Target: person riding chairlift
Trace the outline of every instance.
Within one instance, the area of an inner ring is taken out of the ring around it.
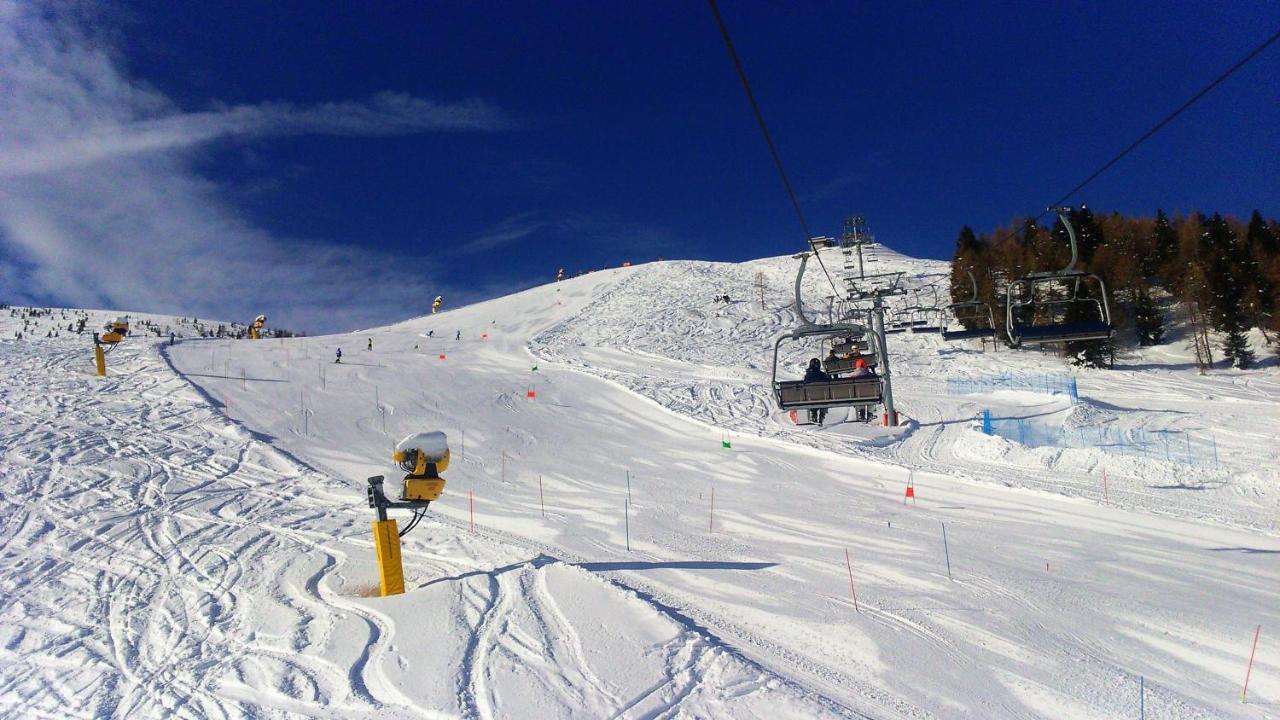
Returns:
[[[859,355],[856,360],[854,369],[851,375],[852,378],[875,377],[875,372],[870,366],[865,358]],[[871,408],[863,406],[858,406],[855,410],[855,416],[858,421],[865,422],[871,421],[872,413]]]
[[[854,369],[852,373],[852,377],[865,377],[874,375],[866,359],[859,355],[856,358],[854,365]]]
[[[825,382],[830,381],[830,376],[822,370],[821,361],[817,358],[813,358],[809,361],[803,381],[804,383]],[[827,412],[826,408],[808,409],[808,416],[809,422],[821,425],[825,419]]]

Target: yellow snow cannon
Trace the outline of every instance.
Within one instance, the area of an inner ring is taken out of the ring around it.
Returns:
[[[264,314],[259,314],[250,326],[250,339],[260,339],[262,331],[265,327],[266,317]]]
[[[120,343],[123,339],[123,335],[113,329],[112,331],[105,332],[98,338],[102,344],[113,345]]]
[[[431,309],[432,314],[436,314],[439,310],[443,303],[442,296],[437,295],[434,299],[432,304]]]
[[[383,487],[385,479],[381,474],[368,478],[367,498],[369,506],[376,510],[377,518],[372,524],[380,578],[380,595],[386,596],[404,593],[404,577],[400,548],[400,538],[414,529],[424,516],[430,503],[441,496],[445,481],[439,474],[447,468],[450,456],[446,434],[436,431],[409,435],[395,445],[393,460],[408,474],[404,477],[401,500],[392,500],[386,497]],[[399,530],[396,521],[388,517],[388,509],[407,509],[414,513],[403,530]]]
[[[403,479],[402,500],[412,502],[428,502],[436,500],[441,496],[446,480],[440,475],[448,466],[450,454],[445,433],[436,431],[416,434],[406,437],[397,444],[392,458],[400,468],[408,473]]]

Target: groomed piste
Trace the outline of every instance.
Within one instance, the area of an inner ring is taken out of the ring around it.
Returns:
[[[1115,371],[1074,370],[1049,353],[944,341],[940,332],[897,332],[887,340],[900,425],[885,427],[833,408],[823,425],[798,426],[777,407],[770,385],[773,340],[798,324],[791,302],[795,260],[774,258],[739,264],[670,261],[597,272],[381,328],[333,336],[235,341],[132,331],[110,354],[106,378],[94,377],[92,345],[83,334],[44,338],[43,323],[67,325],[55,312],[21,340],[11,340],[22,319],[0,311],[0,497],[5,502],[0,561],[0,714],[17,717],[614,717],[1119,718],[1218,718],[1271,718],[1280,702],[1279,477],[1275,469],[1280,410],[1275,367],[1197,375],[1180,341],[1119,355]],[[446,433],[451,455],[443,494],[402,542],[406,593],[380,598],[366,477],[403,475],[391,458],[398,439],[430,430]],[[902,271],[910,290],[946,281],[947,264],[904,257],[878,247],[880,267]],[[1037,442],[982,428],[986,416],[1051,429]],[[177,325],[167,316],[89,310],[91,328],[124,314],[138,327]],[[1123,446],[1155,439],[1217,450],[1184,455]],[[810,354],[802,347],[781,356],[780,370],[800,378]],[[1261,626],[1246,704],[1240,701],[1251,644]],[[825,279],[805,277],[804,294],[820,306]]]

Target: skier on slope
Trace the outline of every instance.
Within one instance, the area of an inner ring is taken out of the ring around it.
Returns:
[[[341,348],[336,349],[336,356],[335,363],[341,363],[342,353]]]
[[[367,350],[370,351],[372,350],[372,339],[368,338]]]
[[[821,361],[817,358],[812,358],[809,362],[803,381],[804,383],[825,382],[830,380],[830,376],[821,369]],[[810,422],[821,425],[825,419],[827,408],[808,409],[808,417]]]

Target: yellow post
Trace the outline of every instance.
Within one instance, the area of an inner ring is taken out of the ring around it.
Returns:
[[[105,354],[101,346],[99,345],[95,345],[95,359],[97,376],[105,377],[106,373]]]
[[[394,519],[372,521],[372,525],[380,577],[380,590],[382,596],[402,594],[405,589],[398,529]]]

